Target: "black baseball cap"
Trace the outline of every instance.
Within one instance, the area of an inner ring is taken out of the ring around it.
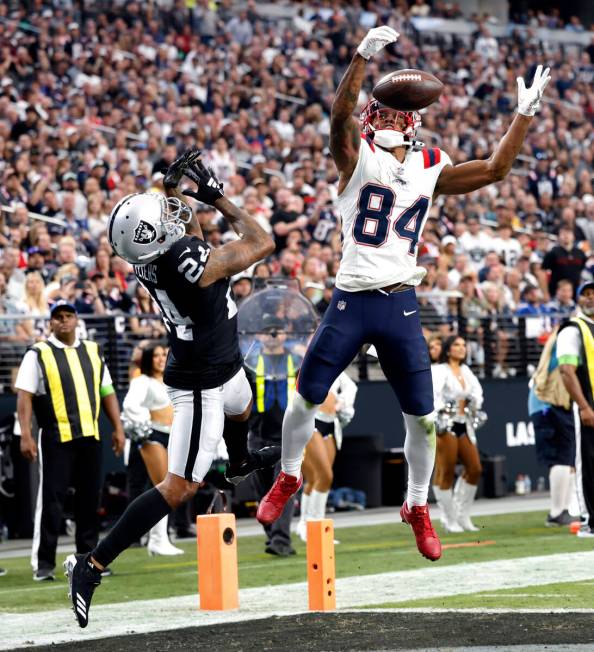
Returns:
[[[58,300],[52,305],[50,312],[50,317],[54,317],[55,313],[62,309],[73,313],[77,315],[77,310],[73,304],[64,300]]]
[[[594,289],[594,281],[590,281],[584,283],[580,285],[577,291],[577,297],[581,296],[583,292],[587,289]]]

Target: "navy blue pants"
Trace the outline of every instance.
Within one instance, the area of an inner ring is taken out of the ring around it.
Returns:
[[[530,418],[533,424],[535,433],[535,441],[537,458],[540,463],[549,467],[556,465],[575,466],[576,451],[575,446],[575,432],[573,412],[556,406],[552,406],[548,409],[531,415]]]
[[[422,333],[418,306],[414,290],[387,294],[379,291],[346,292],[335,288],[331,302],[318,329],[311,342],[302,364],[298,380],[298,391],[305,400],[315,404],[322,404],[333,382],[350,363],[364,344],[375,345],[381,367],[397,397],[403,412],[412,415],[423,416],[433,411],[433,391],[428,348]]]

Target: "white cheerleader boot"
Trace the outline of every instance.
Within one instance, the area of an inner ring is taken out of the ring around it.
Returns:
[[[454,491],[454,500],[458,525],[466,531],[478,531],[479,529],[471,521],[469,513],[477,491],[477,485],[472,485],[468,483],[461,476],[457,479]]]
[[[183,550],[174,546],[169,539],[167,530],[168,522],[168,517],[166,516],[150,529],[147,549],[150,556],[155,555],[172,556],[184,554]]]
[[[307,529],[306,520],[310,517],[309,512],[310,495],[306,494],[303,492],[301,496],[300,503],[300,518],[295,528],[295,532],[304,543],[307,541]]]
[[[437,486],[433,485],[433,490],[437,501],[437,505],[441,508],[441,521],[444,528],[447,532],[454,533],[458,533],[463,532],[463,528],[458,523],[456,517],[455,508],[453,500],[453,494],[451,489],[444,490]]]

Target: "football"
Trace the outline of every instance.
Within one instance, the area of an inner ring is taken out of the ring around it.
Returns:
[[[414,69],[405,69],[390,73],[379,80],[373,89],[372,94],[379,102],[391,108],[403,111],[414,111],[427,107],[438,99],[444,87],[443,83],[430,73]]]

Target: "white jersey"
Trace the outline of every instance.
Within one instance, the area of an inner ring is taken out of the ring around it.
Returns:
[[[336,200],[341,215],[343,243],[342,258],[336,281],[337,288],[347,291],[356,291],[377,289],[396,283],[418,285],[427,271],[417,265],[417,245],[427,219],[435,186],[442,169],[451,163],[449,156],[438,148],[408,151],[402,164],[392,155],[362,138],[357,164],[347,186]]]

